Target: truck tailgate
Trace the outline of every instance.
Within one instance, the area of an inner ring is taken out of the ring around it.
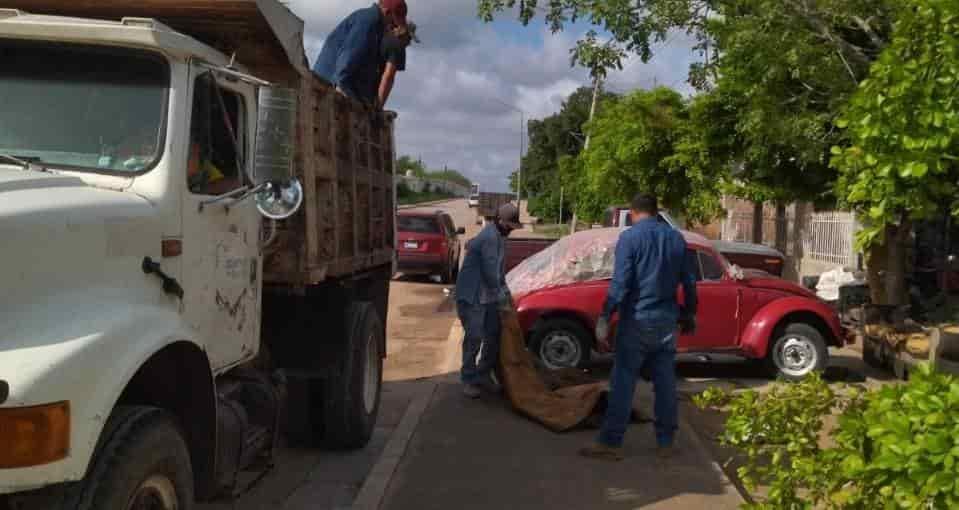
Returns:
[[[556,242],[556,239],[538,238],[507,238],[506,242],[505,265],[505,271],[508,272],[526,259],[533,255],[542,251]]]

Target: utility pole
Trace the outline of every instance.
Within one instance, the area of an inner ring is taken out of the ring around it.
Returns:
[[[597,107],[599,95],[602,87],[602,81],[599,77],[594,80],[594,87],[589,119],[591,122],[595,115]],[[578,220],[578,215],[576,209],[579,206],[574,207],[574,212],[570,229],[570,234],[575,233]],[[588,133],[584,145],[584,151],[587,151],[589,147],[591,135]]]
[[[521,120],[520,143],[520,161],[518,170],[517,191],[517,206],[521,211],[522,203],[522,167],[525,150],[526,123],[525,120],[525,112],[519,109]]]
[[[564,188],[561,184],[560,195],[559,208],[558,223],[562,225],[563,219],[563,196]]]

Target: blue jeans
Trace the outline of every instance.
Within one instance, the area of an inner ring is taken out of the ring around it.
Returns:
[[[457,304],[457,311],[465,332],[463,343],[463,353],[461,373],[462,382],[468,384],[476,384],[489,378],[498,361],[500,346],[500,321],[498,308],[496,303],[484,304],[469,304],[460,300]]]
[[[673,325],[643,325],[630,320],[628,323],[620,322],[616,338],[614,366],[611,377],[606,416],[598,439],[600,443],[613,447],[622,447],[625,432],[631,418],[636,381],[642,367],[646,365],[651,371],[655,397],[654,407],[656,440],[659,446],[668,446],[672,444],[678,421],[678,405],[675,370],[677,327]]]

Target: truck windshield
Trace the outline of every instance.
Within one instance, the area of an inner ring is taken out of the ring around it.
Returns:
[[[146,52],[69,45],[7,40],[0,39],[0,131],[0,153],[38,162],[44,166],[109,173],[137,173],[151,168],[161,156],[169,75],[166,61]]]

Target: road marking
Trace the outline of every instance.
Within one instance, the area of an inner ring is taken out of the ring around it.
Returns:
[[[426,390],[414,398],[405,412],[403,417],[370,473],[365,480],[351,508],[355,510],[379,510],[382,505],[387,491],[412,437],[424,413],[433,397],[437,384],[431,384]]]

